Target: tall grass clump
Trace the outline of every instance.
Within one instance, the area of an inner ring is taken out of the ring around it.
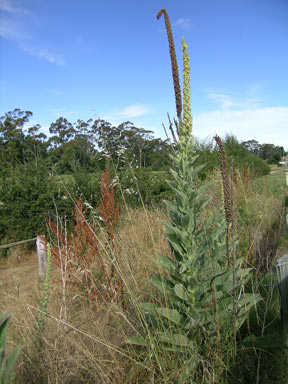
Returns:
[[[232,203],[231,188],[228,177],[227,164],[224,150],[220,137],[215,137],[220,151],[223,188],[223,209],[217,214],[205,218],[205,208],[211,199],[207,193],[212,186],[211,183],[198,186],[196,182],[199,173],[205,165],[195,166],[197,155],[195,154],[190,103],[189,57],[184,37],[182,41],[183,59],[183,113],[178,122],[178,140],[176,153],[172,156],[173,166],[171,170],[172,180],[169,184],[175,195],[174,201],[165,201],[169,212],[170,221],[164,223],[165,232],[169,242],[172,256],[158,254],[155,262],[159,269],[159,273],[154,273],[150,280],[153,287],[160,292],[162,298],[155,302],[142,303],[140,307],[148,330],[128,339],[129,343],[137,345],[147,344],[150,356],[154,356],[154,360],[159,369],[159,374],[164,381],[168,379],[174,383],[190,383],[194,382],[209,383],[221,383],[228,374],[229,364],[236,352],[237,333],[245,320],[247,312],[261,297],[247,293],[243,289],[250,276],[250,268],[244,268],[242,258],[236,258],[235,239],[232,226]],[[173,367],[167,363],[167,359],[176,361]]]

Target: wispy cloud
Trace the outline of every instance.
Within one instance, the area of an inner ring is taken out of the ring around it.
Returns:
[[[0,36],[5,39],[10,40],[16,40],[24,38],[21,36],[23,36],[19,30],[19,26],[18,23],[16,23],[10,20],[3,18],[1,18],[0,23]]]
[[[0,0],[0,11],[4,12],[15,13],[26,13],[26,9],[25,11],[23,8],[16,5],[15,1],[13,2],[10,0]]]
[[[133,104],[135,105],[131,105],[124,108],[120,111],[115,114],[119,116],[119,117],[132,118],[141,116],[146,114],[150,112],[150,110],[147,106],[139,104]]]
[[[264,106],[261,97],[261,84],[252,84],[242,91],[242,96],[238,93],[224,92],[209,89],[204,91],[207,97],[213,102],[214,106],[212,110],[195,115],[194,121],[195,133],[198,136],[205,137],[217,134],[221,135],[233,133],[239,140],[247,140],[254,139],[260,142],[267,142],[288,147],[288,107],[284,106],[272,107]]]
[[[196,136],[204,137],[214,135],[216,134],[223,135],[227,133],[232,133],[240,140],[245,140],[255,139],[261,143],[268,142],[288,148],[288,107],[267,107],[263,108],[238,110],[217,110],[199,114],[195,116],[194,121],[195,132]]]
[[[185,30],[190,29],[191,25],[191,19],[189,18],[179,18],[179,20],[178,18],[174,24],[176,26],[180,27]]]
[[[261,105],[261,99],[259,93],[260,86],[253,85],[249,86],[243,96],[233,96],[229,93],[222,92],[218,90],[205,90],[206,95],[216,106],[222,110],[233,109],[244,109],[259,108]]]
[[[151,112],[151,109],[145,105],[141,104],[132,104],[134,105],[129,105],[120,110],[116,111],[109,112],[105,114],[104,113],[105,119],[106,119],[113,122],[125,119],[128,119],[142,116],[147,114]]]
[[[59,117],[72,117],[76,115],[78,113],[75,111],[60,109],[51,109],[49,110],[52,114],[53,113],[54,116]]]
[[[64,64],[64,60],[62,56],[51,52],[44,48],[32,47],[27,46],[23,47],[24,51],[30,54],[31,55],[47,61],[52,64],[56,64],[58,66],[63,66]]]
[[[213,92],[209,92],[207,95],[209,99],[210,99],[222,109],[227,109],[233,106],[237,105],[232,99],[230,96],[225,94]]]
[[[116,110],[101,114],[101,118],[116,125],[120,124],[124,121],[126,120],[133,119],[133,122],[136,123],[134,119],[148,114],[152,112],[151,108],[146,105],[142,104],[132,104],[134,105],[129,105],[125,107],[120,110]],[[93,116],[96,116],[95,112]]]
[[[62,96],[65,94],[61,91],[56,89],[47,89],[47,93],[48,92],[53,95],[58,96]]]
[[[14,44],[30,55],[47,61],[58,66],[64,65],[64,57],[51,51],[44,47],[40,47],[35,42],[31,33],[29,32],[27,16],[29,13],[23,8],[18,6],[18,3],[14,0],[0,0],[0,11],[2,11],[0,22],[0,36]]]

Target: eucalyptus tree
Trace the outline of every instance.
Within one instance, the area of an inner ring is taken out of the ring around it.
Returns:
[[[13,168],[19,163],[23,163],[24,158],[23,145],[25,137],[24,130],[24,126],[29,120],[33,113],[29,111],[22,111],[18,108],[6,113],[0,119],[0,156],[2,165],[9,163]]]

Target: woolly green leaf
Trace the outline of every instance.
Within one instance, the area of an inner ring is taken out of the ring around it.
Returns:
[[[159,339],[164,342],[167,343],[169,343],[173,345],[184,347],[192,347],[192,343],[191,342],[187,337],[187,336],[180,334],[172,334],[168,332],[163,333],[159,334]]]
[[[195,255],[193,255],[193,253],[187,255],[187,259],[185,262],[179,263],[180,265],[179,271],[181,275],[182,274],[188,270],[195,261]]]
[[[199,195],[203,194],[206,190],[210,189],[212,186],[216,184],[215,181],[211,181],[203,185],[198,188],[198,193]]]
[[[145,313],[149,313],[155,315],[156,311],[156,306],[154,304],[150,303],[139,303],[139,306],[141,310]]]
[[[179,180],[180,182],[181,180],[178,174],[175,170],[171,169],[170,168],[170,172],[172,176],[175,180],[177,183],[175,184],[179,184]],[[169,179],[168,182],[169,184]]]
[[[250,309],[263,299],[260,294],[253,294],[245,293],[244,297],[242,296],[238,301],[236,308],[237,319],[236,323],[238,328],[240,328],[244,322]]]
[[[10,319],[10,317],[8,317],[3,320],[3,319],[6,314],[5,312],[1,317],[0,330],[0,347],[3,348],[5,347],[7,331],[7,326]]]
[[[183,317],[177,310],[163,307],[164,308],[156,308],[158,314],[164,317],[178,325],[180,325],[184,322],[184,318]]]
[[[169,202],[171,201],[164,200],[164,203],[168,209],[168,210],[178,214],[178,209],[174,202]]]
[[[174,306],[181,306],[181,301],[175,293],[171,286],[171,284],[169,280],[164,278],[165,277],[159,275],[155,275],[155,277],[149,280],[152,285],[164,296],[165,296],[169,303],[170,303]]]
[[[262,349],[267,348],[280,348],[287,349],[287,346],[282,338],[277,338],[270,336],[255,336],[254,334],[250,334],[252,335],[246,337],[241,343],[243,346],[250,347],[258,348]]]
[[[165,279],[163,276],[161,279],[160,275],[157,279],[156,275],[154,278],[150,278],[149,281],[152,285],[160,291],[163,295],[168,294],[169,294],[169,291],[171,291],[171,287],[169,286],[169,282],[165,281]]]
[[[256,305],[259,301],[263,300],[262,296],[259,294],[249,293],[245,293],[241,298],[243,308],[245,306],[248,311],[251,307]]]
[[[186,290],[184,288],[182,284],[176,284],[174,288],[174,291],[178,297],[185,301],[189,301],[190,299],[189,295],[188,295]]]
[[[19,355],[20,351],[20,346],[17,346],[13,351],[7,358],[6,361],[6,365],[4,374],[3,379],[3,384],[8,384],[10,376],[12,372],[13,367]]]
[[[176,187],[174,187],[172,183],[168,183],[170,187],[176,195],[180,201],[187,201],[187,197],[185,193],[180,190]]]
[[[5,352],[4,348],[0,348],[0,384],[1,384],[1,379],[3,376],[5,365]]]
[[[200,165],[194,168],[193,172],[196,177],[200,171],[205,168],[206,164],[201,164],[203,165]]]
[[[191,232],[193,231],[195,226],[194,223],[194,219],[193,215],[192,215],[188,213],[187,215],[182,215],[181,220],[182,227],[186,229],[187,231]]]
[[[143,336],[137,335],[138,336],[133,336],[126,339],[125,338],[125,343],[130,344],[136,345],[147,346],[147,341]]]
[[[167,236],[171,247],[172,247],[172,250],[178,252],[178,255],[181,255],[181,257],[183,256],[184,252],[180,242],[176,235],[170,234],[171,235]]]
[[[177,271],[177,269],[175,263],[172,259],[167,256],[160,254],[156,254],[157,258],[157,259],[153,261],[157,266],[172,274],[178,274]]]

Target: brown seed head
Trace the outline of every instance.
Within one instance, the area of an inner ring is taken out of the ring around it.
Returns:
[[[162,15],[164,15],[167,34],[169,45],[170,56],[172,69],[173,80],[175,97],[177,116],[179,121],[181,121],[182,107],[181,90],[180,85],[178,68],[176,55],[174,42],[171,25],[170,22],[166,9],[162,9],[158,12],[157,17],[158,20]]]
[[[222,141],[219,136],[216,135],[214,138],[218,146],[221,160],[221,171],[223,188],[224,196],[224,206],[226,221],[228,225],[232,220],[232,204],[231,191],[228,173],[227,161],[225,152],[224,147]]]

